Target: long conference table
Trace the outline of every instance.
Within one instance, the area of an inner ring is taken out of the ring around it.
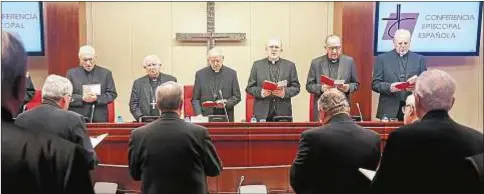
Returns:
[[[211,137],[224,167],[220,176],[207,178],[209,193],[236,193],[241,177],[245,176],[242,185],[261,184],[266,185],[269,193],[293,193],[289,183],[289,168],[296,155],[301,132],[310,128],[321,126],[321,123],[312,122],[270,123],[221,123],[198,123],[208,128]],[[128,168],[128,144],[131,131],[136,128],[145,125],[146,123],[91,123],[87,126],[90,137],[108,133],[108,135],[95,149],[101,165],[92,171],[93,182],[114,182],[118,184],[120,189],[135,193],[139,193],[141,183],[131,179]],[[357,123],[361,126],[380,133],[382,150],[390,132],[403,125],[403,122],[385,122],[366,121]]]

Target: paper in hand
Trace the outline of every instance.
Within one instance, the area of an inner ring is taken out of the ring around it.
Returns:
[[[362,168],[357,169],[370,180],[372,181],[376,173],[376,171],[366,169]]]
[[[90,140],[93,147],[94,148],[108,136],[108,133],[107,133],[94,137],[90,137]]]
[[[92,84],[88,85],[85,85],[81,86],[83,87],[83,95],[88,94],[102,95],[101,94],[101,85],[99,84]]]

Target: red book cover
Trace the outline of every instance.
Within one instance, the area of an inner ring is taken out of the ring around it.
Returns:
[[[212,107],[216,107],[217,105],[217,103],[212,101],[206,101],[202,103],[202,106],[207,108]]]
[[[277,90],[278,86],[277,83],[276,83],[269,81],[265,80],[263,84],[262,83],[262,88],[266,90],[272,91],[273,90]]]
[[[410,87],[415,85],[415,83],[411,84],[408,82],[405,82],[395,85],[396,88],[402,90],[404,90]]]
[[[323,84],[329,85],[330,86],[334,86],[334,80],[326,76],[322,75],[321,75],[320,79],[320,83]]]

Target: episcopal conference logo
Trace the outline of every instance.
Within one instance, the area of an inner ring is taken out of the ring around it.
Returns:
[[[401,28],[409,30],[412,35],[415,28],[419,14],[420,13],[401,13],[401,4],[397,4],[397,8],[396,13],[390,13],[390,16],[387,18],[382,18],[382,20],[386,20],[388,21],[382,38],[384,40],[392,40],[394,35],[395,31]]]

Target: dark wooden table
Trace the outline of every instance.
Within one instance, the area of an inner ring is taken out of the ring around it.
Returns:
[[[216,193],[235,192],[241,175],[245,177],[244,184],[254,184],[258,183],[265,184],[272,193],[283,193],[291,191],[289,184],[289,166],[292,162],[297,152],[297,148],[301,132],[310,128],[321,126],[321,123],[309,122],[302,123],[201,123],[200,125],[207,127],[215,146],[224,166],[224,170],[220,176],[215,178],[208,178],[209,192]],[[128,159],[128,141],[132,130],[143,125],[143,123],[97,123],[88,125],[88,135],[93,136],[108,133],[108,137],[95,148],[101,164],[119,165],[121,166],[101,166],[93,171],[93,181],[116,182],[124,189],[139,190],[139,183],[132,180],[127,169]],[[404,124],[400,122],[358,122],[359,125],[377,132],[381,135],[383,148],[389,133]]]

